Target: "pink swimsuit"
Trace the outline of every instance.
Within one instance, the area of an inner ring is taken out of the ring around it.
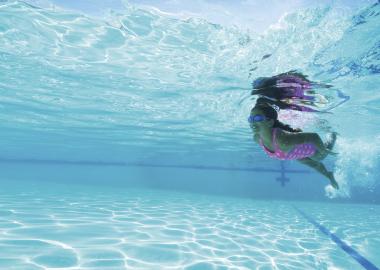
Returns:
[[[276,141],[276,137],[278,129],[274,128],[272,132],[272,144],[275,152],[271,152],[268,148],[267,149],[263,143],[261,137],[260,140],[260,144],[264,150],[270,157],[275,158],[282,160],[287,160],[302,159],[308,157],[313,156],[317,150],[314,144],[310,143],[305,143],[296,145],[291,151],[287,152],[287,153],[282,151],[278,146],[277,142]]]

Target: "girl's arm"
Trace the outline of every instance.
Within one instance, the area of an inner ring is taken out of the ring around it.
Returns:
[[[283,130],[294,133],[302,132],[302,130],[298,128],[295,129],[277,120],[275,124],[275,126],[282,129]]]
[[[254,132],[253,138],[256,143],[259,143],[260,141],[260,134],[259,136],[258,132]]]

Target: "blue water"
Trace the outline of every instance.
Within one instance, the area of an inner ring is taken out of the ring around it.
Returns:
[[[113,11],[97,17],[56,7],[40,8],[18,1],[0,1],[0,184],[0,269],[377,269],[380,265],[380,207],[380,128],[378,124],[380,120],[380,4],[374,2],[355,9],[333,4],[295,11],[283,17],[277,24],[260,34],[208,22],[198,18],[181,19],[153,10],[127,5],[124,11]],[[323,137],[331,131],[339,132],[335,151],[339,154],[328,158],[326,165],[334,171],[341,190],[335,192],[323,177],[294,162],[281,162],[269,159],[253,141],[247,118],[254,102],[249,96],[251,82],[255,77],[270,76],[297,69],[315,81],[331,84],[334,88],[321,90],[333,108],[328,114],[281,113],[281,119],[305,130],[318,132]],[[365,258],[375,268],[367,268],[359,258]],[[340,94],[351,98],[342,105]],[[346,252],[345,244],[357,253]]]

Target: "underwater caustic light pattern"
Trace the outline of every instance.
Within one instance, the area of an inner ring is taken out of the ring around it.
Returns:
[[[288,14],[261,35],[192,18],[180,19],[156,10],[126,5],[125,9],[96,17],[56,7],[39,8],[22,1],[0,0],[0,269],[21,270],[69,269],[73,270],[168,269],[202,270],[293,269],[319,269],[323,270],[356,269],[377,270],[380,265],[380,207],[376,204],[354,204],[360,202],[380,203],[379,167],[380,157],[380,3],[367,1],[360,9],[341,6],[338,1]],[[254,142],[247,118],[255,101],[250,94],[252,81],[260,77],[271,77],[292,70],[307,75],[310,81],[329,86],[312,93],[319,97],[319,113],[279,112],[279,119],[293,127],[325,136],[334,131],[339,134],[333,151],[338,153],[326,160],[327,170],[333,170],[340,187],[338,191],[323,187],[328,181],[295,162],[270,160]]]
[[[322,234],[297,211],[294,206],[312,215],[330,229],[339,228],[335,233],[344,239],[357,250],[364,251],[371,263],[380,263],[377,253],[379,247],[379,219],[373,218],[363,220],[363,216],[379,216],[379,206],[370,206],[350,205],[350,216],[340,213],[347,206],[318,203],[296,203],[276,201],[269,202],[185,194],[171,192],[140,190],[119,191],[112,189],[80,188],[75,191],[71,188],[36,186],[27,192],[1,192],[0,202],[2,218],[0,224],[0,269],[7,269],[116,269],[166,269],[309,269],[360,269],[358,263]]]

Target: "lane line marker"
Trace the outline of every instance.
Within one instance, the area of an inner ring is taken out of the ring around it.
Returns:
[[[296,207],[294,207],[302,216],[316,227],[324,234],[327,236],[334,242],[344,251],[354,259],[360,264],[367,270],[380,270],[379,268],[378,268],[372,263],[347,244],[343,241],[337,236],[333,233],[328,230],[327,228],[320,224],[301,210]]]
[[[283,168],[279,169],[275,169],[259,167],[228,167],[218,166],[196,165],[164,164],[144,162],[115,162],[83,160],[79,160],[75,161],[74,160],[44,159],[23,159],[1,158],[0,156],[0,163],[19,164],[32,164],[55,165],[63,165],[86,166],[105,166],[122,167],[146,167],[169,168],[177,168],[186,169],[205,170],[228,171],[267,172],[273,172],[277,173],[278,172],[282,173],[282,172],[298,174],[310,174],[311,172],[307,170],[285,169]]]

